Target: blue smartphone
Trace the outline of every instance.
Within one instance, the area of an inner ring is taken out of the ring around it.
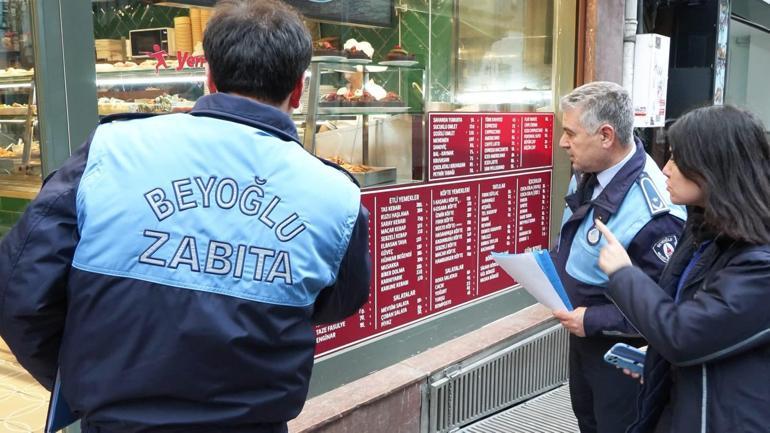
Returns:
[[[616,366],[620,368],[628,369],[633,373],[642,374],[643,371],[646,352],[637,348],[624,343],[616,343],[612,348],[605,353],[604,360],[608,363]]]

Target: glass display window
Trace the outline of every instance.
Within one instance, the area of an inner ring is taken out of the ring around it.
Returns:
[[[500,106],[501,111],[553,111],[552,96],[554,2],[538,0],[514,0],[503,2],[495,0],[481,0],[472,2],[458,2],[457,43],[455,50],[456,73],[455,80],[456,90],[452,102],[466,106]]]
[[[308,151],[337,163],[348,169],[364,188],[368,187],[424,180],[423,121],[426,47],[418,42],[427,38],[427,27],[408,17],[415,12],[404,3],[378,2],[365,14],[358,14],[351,2],[340,2],[332,7],[288,1],[305,14],[307,26],[313,38],[313,60],[306,74],[306,84],[300,107],[293,115],[301,140]],[[185,2],[158,3],[135,0],[93,1],[98,112],[100,116],[129,112],[163,113],[189,110],[206,91],[202,35],[211,13],[211,8],[183,7]],[[410,34],[418,32],[420,37],[406,40],[408,24]],[[426,3],[420,12],[428,11]]]
[[[0,237],[15,221],[25,202],[36,195],[41,185],[41,156],[38,131],[34,71],[34,51],[31,32],[30,2],[21,0],[0,0]]]
[[[205,93],[204,61],[202,43],[202,35],[210,15],[210,10],[206,8],[183,8],[154,5],[150,2],[134,0],[93,1],[94,28],[98,111],[100,116],[128,112],[141,112],[162,113],[189,110],[197,99]]]

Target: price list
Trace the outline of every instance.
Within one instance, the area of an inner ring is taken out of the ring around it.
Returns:
[[[511,117],[500,115],[482,115],[482,172],[498,172],[510,169],[512,135],[509,133],[510,129]]]
[[[407,191],[384,193],[377,196],[375,208],[378,222],[375,232],[376,241],[375,252],[377,259],[374,267],[377,284],[376,314],[377,318],[375,328],[380,329],[392,328],[414,320],[427,312],[429,305],[429,258],[430,238],[429,191],[416,189]]]
[[[516,252],[523,252],[538,247],[547,248],[548,239],[550,208],[550,172],[527,174],[518,177],[516,217],[517,231],[515,236],[516,240]]]
[[[431,116],[431,125],[429,130],[430,154],[430,169],[432,178],[439,178],[471,175],[479,172],[480,150],[480,142],[479,119],[477,115],[459,114]]]
[[[482,296],[511,286],[514,282],[494,261],[491,256],[491,252],[515,252],[515,227],[516,189],[517,183],[516,178],[505,178],[479,182],[478,189],[479,215],[478,270],[479,280],[478,295]]]
[[[531,167],[548,166],[552,165],[552,147],[554,120],[552,114],[539,114],[535,115],[527,115],[519,117],[521,136],[521,151],[522,167]]]
[[[443,179],[540,167],[552,166],[553,136],[553,113],[431,113],[429,117],[430,173],[430,180]]]
[[[442,187],[433,187],[431,200],[433,225],[432,269],[432,310],[441,310],[464,302],[474,297],[476,269],[475,253],[476,247],[476,185],[450,185]]]
[[[357,313],[338,323],[320,325],[315,328],[316,336],[316,354],[322,354],[347,345],[353,342],[366,338],[374,333],[374,308],[376,296],[375,292],[377,272],[371,272],[369,300],[359,309]],[[362,205],[370,211],[368,236],[370,252],[374,251],[375,241],[374,235],[377,227],[376,212],[374,212],[376,199],[374,195],[363,195],[361,199]],[[371,254],[373,271],[377,261],[375,255]]]

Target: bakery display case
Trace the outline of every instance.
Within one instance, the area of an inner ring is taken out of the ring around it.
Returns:
[[[35,90],[33,84],[33,71],[12,67],[0,71],[0,138],[0,181],[9,184],[39,183],[41,173],[40,148],[37,132],[37,114],[35,100]]]
[[[353,174],[363,187],[406,181],[421,180],[421,174],[414,166],[422,166],[422,127],[424,70],[414,61],[381,61],[377,63],[360,59],[334,58],[330,56],[315,57],[308,70],[305,89],[300,107],[294,114],[301,140],[307,150],[341,165]],[[205,69],[186,66],[179,68],[177,59],[168,58],[160,68],[157,61],[101,63],[96,64],[96,78],[98,101],[98,111],[101,116],[130,112],[166,113],[189,110],[205,91]]]
[[[353,47],[353,57],[315,56],[307,75],[305,94],[295,115],[303,144],[308,151],[339,164],[348,170],[359,182],[362,187],[378,186],[423,180],[422,165],[423,124],[422,119],[424,103],[423,93],[424,71],[415,61],[396,62],[385,60],[375,63],[357,56],[356,51],[365,54],[365,50],[357,50]]]
[[[302,143],[308,151],[339,164],[352,173],[363,187],[424,181],[424,112],[425,58],[411,52],[412,42],[402,46],[401,26],[396,19],[394,3],[381,3],[377,14],[367,13],[357,18],[349,15],[347,6],[335,12],[326,6],[309,10],[303,2],[297,6],[307,15],[306,23],[313,39],[313,58],[306,75],[305,88],[300,107],[292,116]],[[202,36],[210,16],[210,9],[183,2],[171,4],[133,0],[117,1],[93,2],[96,60],[95,68],[99,116],[131,112],[167,113],[189,110],[206,91]],[[359,25],[376,26],[377,30],[361,33]]]
[[[9,200],[22,199],[29,199],[35,196],[41,185],[41,157],[36,99],[33,40],[31,31],[30,4],[28,0],[10,1],[2,0],[0,4],[0,234],[4,231],[3,227],[14,221],[6,219],[11,215],[3,203]]]
[[[189,110],[197,99],[204,94],[205,73],[203,68],[186,68],[178,69],[176,60],[165,60],[166,68],[156,68],[157,62],[151,59],[138,64],[133,62],[101,63],[96,65],[96,79],[99,115],[104,116],[117,113],[134,112],[164,113]]]

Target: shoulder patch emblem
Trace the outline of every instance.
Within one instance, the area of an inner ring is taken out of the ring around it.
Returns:
[[[642,172],[637,180],[641,188],[649,210],[652,215],[655,216],[669,211],[669,206],[665,203],[653,181],[646,172]]]
[[[669,235],[664,237],[659,240],[653,245],[652,249],[655,255],[664,263],[668,263],[678,243],[678,237],[675,235]]]

